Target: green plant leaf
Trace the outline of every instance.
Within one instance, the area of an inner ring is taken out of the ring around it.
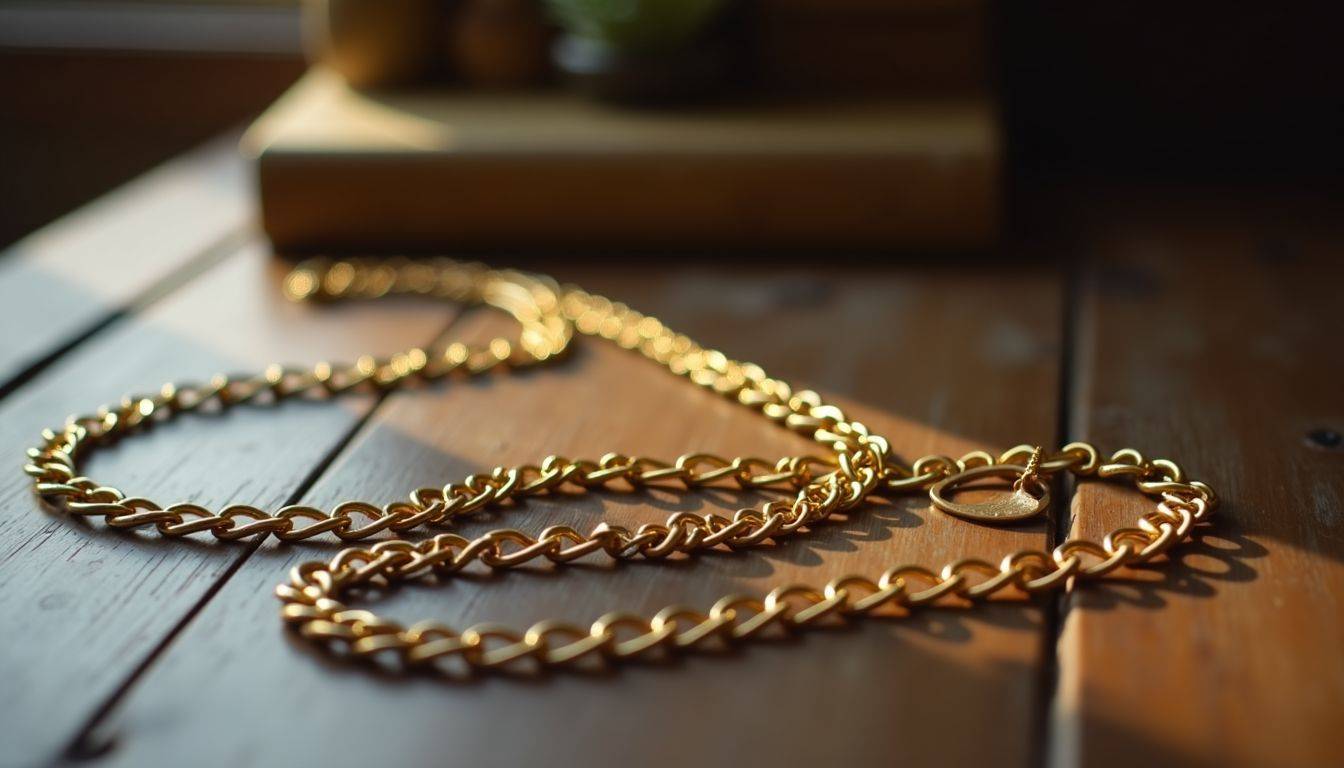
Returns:
[[[572,34],[599,41],[619,50],[638,51],[663,50],[678,47],[690,41],[725,4],[725,0],[545,0],[556,20]]]

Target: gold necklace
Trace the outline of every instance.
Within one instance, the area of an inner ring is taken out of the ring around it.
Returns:
[[[432,665],[445,670],[571,664],[591,655],[617,660],[743,640],[774,628],[789,630],[890,609],[907,609],[949,597],[980,601],[1010,586],[1030,594],[1059,588],[1072,579],[1098,578],[1123,565],[1147,561],[1187,538],[1216,506],[1215,492],[1167,459],[1146,459],[1133,449],[1118,450],[1104,462],[1094,446],[1076,441],[1051,454],[1023,444],[997,456],[980,450],[956,459],[931,454],[905,466],[893,459],[888,441],[808,390],[796,392],[755,365],[732,360],[617,302],[535,275],[440,259],[431,261],[318,261],[301,264],[285,279],[285,292],[294,300],[374,299],[393,294],[410,294],[502,308],[522,326],[517,342],[499,337],[480,347],[453,342],[435,351],[415,348],[386,359],[361,358],[351,365],[318,364],[307,371],[273,365],[253,377],[217,377],[205,385],[166,384],[158,394],[132,396],[44,432],[25,469],[41,499],[74,515],[100,517],[112,529],[151,527],[170,539],[206,531],[222,541],[269,535],[287,543],[330,532],[344,541],[364,540],[386,531],[397,537],[421,526],[444,526],[484,507],[553,491],[563,485],[595,490],[612,484],[783,490],[786,497],[728,516],[680,512],[634,531],[603,523],[586,534],[567,526],[550,526],[538,535],[502,528],[472,539],[446,532],[415,542],[394,537],[297,566],[276,590],[283,619],[304,637],[359,658],[391,656],[411,666]],[[669,462],[609,453],[596,461],[548,457],[538,465],[503,467],[442,487],[416,489],[407,500],[381,506],[349,500],[329,511],[293,504],[273,513],[237,503],[215,513],[191,502],[162,506],[79,475],[76,462],[86,451],[194,409],[275,403],[293,397],[329,398],[355,390],[388,390],[417,382],[541,364],[565,352],[575,332],[610,340],[823,445],[831,457],[795,456],[772,461],[695,452]],[[659,558],[717,548],[740,549],[789,536],[877,496],[925,492],[938,510],[991,524],[1032,517],[1051,503],[1047,478],[1067,470],[1079,478],[1125,481],[1159,502],[1132,527],[1117,528],[1099,541],[1071,539],[1049,551],[1020,550],[995,563],[967,557],[934,569],[898,564],[875,577],[848,574],[822,586],[784,585],[763,596],[727,595],[705,611],[671,605],[651,617],[609,612],[587,627],[547,619],[523,631],[480,624],[460,632],[429,621],[408,627],[342,603],[354,588],[371,582],[385,584],[432,574],[443,579],[477,561],[491,568],[511,568],[543,557],[559,565],[600,551],[612,558]],[[983,504],[958,503],[951,495],[955,488],[985,476],[1015,477],[1011,494]]]

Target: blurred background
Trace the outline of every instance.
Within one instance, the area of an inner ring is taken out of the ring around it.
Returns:
[[[666,144],[666,151],[734,156],[736,139],[695,133],[689,150],[648,126],[650,110],[715,111],[715,105],[875,103],[823,142],[805,114],[774,138],[781,158],[809,153],[902,154],[894,169],[936,198],[920,211],[877,212],[867,221],[837,210],[830,227],[869,232],[878,244],[980,248],[1023,220],[1020,212],[1066,188],[1134,181],[1334,189],[1344,160],[1344,54],[1337,40],[1342,13],[1326,4],[1208,4],[947,0],[437,0],[33,1],[0,1],[1,183],[0,239],[5,245],[165,159],[226,130],[240,130],[302,77],[310,60],[326,62],[345,83],[368,95],[388,126],[408,114],[415,120],[394,130],[401,162],[423,163],[424,152],[445,152],[444,135],[460,111],[490,113],[460,131],[462,145],[486,155],[501,148],[474,137],[500,135],[515,117],[545,127],[549,114],[470,104],[462,108],[377,96],[408,91],[451,94],[560,92],[636,116],[644,127],[627,134],[639,146]],[[330,134],[330,122],[356,123],[353,105],[327,106],[326,129],[280,128],[254,139],[256,153],[279,141],[272,179],[261,165],[267,232],[295,248],[313,245],[311,213],[266,201],[266,184],[293,198],[286,163],[296,152],[310,162],[314,143],[326,143],[332,157],[378,153],[389,148],[358,146],[370,136]],[[504,151],[582,153],[592,147],[558,129],[553,137],[514,134]],[[572,124],[591,143],[620,144],[628,125]],[[424,222],[388,221],[411,241],[435,244]],[[817,197],[846,181],[794,169]],[[666,210],[682,221],[704,215],[705,234],[714,232],[713,210]],[[485,175],[512,190],[521,182],[496,169]],[[341,234],[345,241],[388,238],[376,230]],[[751,135],[764,119],[754,113],[741,118]],[[416,124],[427,121],[429,138],[416,144]],[[644,230],[660,226],[630,206]],[[728,162],[720,174],[751,175]],[[725,190],[724,206],[741,205]]]

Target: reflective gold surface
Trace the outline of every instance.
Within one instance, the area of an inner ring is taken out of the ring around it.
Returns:
[[[41,445],[28,451],[27,471],[40,498],[77,516],[102,517],[108,527],[129,530],[150,526],[167,538],[206,532],[225,541],[260,535],[291,542],[330,532],[346,542],[428,526],[444,526],[483,507],[568,486],[593,490],[610,484],[775,489],[787,494],[779,500],[727,516],[681,512],[633,531],[603,523],[587,533],[554,525],[537,535],[500,528],[473,539],[446,532],[415,542],[399,539],[344,550],[329,561],[310,561],[294,568],[288,581],[276,588],[284,619],[303,636],[358,657],[389,655],[412,665],[448,662],[472,668],[568,664],[594,654],[613,660],[746,639],[774,628],[793,629],[890,608],[904,609],[944,599],[982,600],[1010,586],[1029,593],[1064,587],[1071,579],[1100,577],[1123,565],[1150,560],[1183,540],[1216,506],[1215,492],[1166,459],[1148,460],[1131,448],[1118,451],[1105,461],[1089,443],[1072,443],[1051,454],[1023,444],[998,455],[979,450],[958,458],[928,455],[905,467],[892,456],[888,442],[809,390],[796,391],[753,364],[731,360],[623,304],[535,275],[440,259],[427,262],[312,262],[299,265],[285,280],[286,293],[295,300],[373,299],[392,294],[411,294],[493,306],[513,314],[522,327],[518,341],[498,338],[478,347],[455,342],[434,350],[415,348],[386,359],[361,358],[351,365],[317,364],[309,370],[274,365],[253,376],[215,378],[209,384],[166,384],[157,394],[132,396],[44,432]],[[700,387],[719,393],[820,444],[828,455],[766,459],[688,453],[671,462],[612,453],[594,461],[548,456],[537,465],[498,468],[440,488],[417,488],[407,500],[381,506],[350,500],[330,511],[295,504],[271,513],[248,505],[230,505],[217,513],[188,502],[163,507],[80,475],[76,463],[83,453],[186,411],[272,403],[294,397],[327,398],[351,391],[385,390],[448,377],[537,365],[565,352],[575,331],[636,351]],[[967,557],[937,568],[898,563],[877,576],[846,575],[821,586],[783,585],[762,596],[726,595],[706,611],[671,605],[651,617],[612,612],[587,627],[543,620],[524,630],[479,624],[460,632],[431,622],[406,627],[341,602],[353,587],[426,576],[447,577],[473,563],[505,569],[541,558],[560,564],[600,551],[615,559],[656,559],[718,547],[747,548],[791,535],[877,496],[930,491],[936,505],[951,487],[984,474],[1019,476],[1009,505],[1017,513],[1040,513],[1050,500],[1041,477],[1066,471],[1078,477],[1123,481],[1160,502],[1134,526],[1113,530],[1100,541],[1072,539],[1049,551],[1020,550],[994,563]]]

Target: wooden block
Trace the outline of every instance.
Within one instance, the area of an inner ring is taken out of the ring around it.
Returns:
[[[476,245],[496,249],[523,244],[868,246],[974,247],[991,241],[997,229],[999,148],[994,113],[987,99],[952,102],[855,101],[656,112],[612,108],[567,93],[493,94],[360,95],[329,73],[315,70],[259,120],[245,142],[258,159],[263,223],[279,250],[366,249]]]
[[[125,534],[42,510],[18,466],[0,475],[0,549],[0,614],[22,620],[6,624],[0,666],[7,706],[0,728],[5,761],[20,765],[52,764],[86,724],[225,576],[248,548]],[[435,306],[364,306],[327,311],[290,304],[279,293],[280,266],[254,242],[144,313],[92,339],[4,399],[0,409],[0,441],[17,463],[23,449],[36,444],[41,428],[58,427],[69,413],[88,412],[133,392],[156,391],[164,381],[206,380],[219,371],[257,370],[274,360],[344,359],[429,341],[447,320],[446,308]],[[333,405],[294,402],[275,409],[240,408],[225,417],[187,416],[92,457],[89,473],[132,494],[170,502],[283,504],[305,487],[305,479],[349,434],[376,401],[364,395]]]
[[[534,681],[492,677],[473,685],[382,675],[329,660],[280,630],[271,591],[288,566],[319,555],[307,547],[261,547],[236,573],[102,726],[122,741],[114,757],[125,765],[154,764],[191,749],[209,749],[243,763],[279,754],[302,732],[305,760],[360,762],[396,746],[402,762],[603,765],[681,765],[799,764],[890,765],[895,754],[913,764],[1031,764],[1045,631],[1039,607],[1022,601],[920,613],[908,621],[867,623],[849,632],[804,634],[796,643],[753,645],[726,657],[693,657],[670,667],[626,667],[607,677],[560,674]],[[572,269],[556,265],[551,271],[662,316],[669,324],[800,384],[816,384],[893,440],[906,457],[1052,437],[1055,425],[1060,285],[1048,274],[999,269],[977,279],[941,272],[863,270],[820,278],[815,272],[643,267]],[[628,352],[583,338],[571,359],[527,373],[393,395],[305,499],[320,505],[351,497],[386,500],[499,463],[536,460],[550,452],[593,457],[611,449],[670,457],[695,448],[775,456],[814,447],[732,403],[691,387]],[[820,582],[847,571],[873,573],[907,559],[931,565],[966,554],[992,558],[1046,541],[1042,524],[995,531],[928,512],[926,499],[905,497],[773,547],[733,555],[712,553],[683,564],[584,564],[405,587],[364,602],[405,621],[431,616],[457,623],[496,620],[519,624],[550,615],[590,621],[606,609],[651,610],[671,601],[702,605],[726,590],[753,592],[787,581]],[[535,501],[472,521],[466,531],[513,524],[532,531],[553,524],[633,523],[664,518],[673,510],[735,508],[736,495],[688,498],[657,493],[588,495]],[[228,739],[189,705],[202,700],[236,715],[246,739]],[[508,324],[475,315],[460,322],[449,335],[484,335]],[[694,745],[649,748],[650,733],[685,733]],[[346,717],[357,707],[361,737],[349,736]],[[933,338],[966,340],[964,345],[924,344]],[[802,716],[807,735],[786,725]]]
[[[1052,750],[1055,765],[1332,765],[1341,759],[1340,715],[1344,710],[1344,616],[1338,605],[1344,590],[1344,478],[1340,450],[1312,443],[1311,430],[1344,426],[1343,371],[1338,291],[1341,280],[1337,210],[1327,224],[1303,224],[1301,208],[1193,204],[1187,200],[1163,207],[1158,198],[1145,210],[1126,203],[1123,228],[1089,233],[1100,263],[1085,281],[1079,328],[1077,435],[1110,449],[1132,445],[1149,457],[1174,458],[1191,477],[1208,481],[1224,500],[1209,531],[1165,562],[1092,585],[1066,600]],[[1152,510],[1152,503],[1134,494],[1092,483],[1082,485],[1074,501],[1073,535],[1095,536]]]

